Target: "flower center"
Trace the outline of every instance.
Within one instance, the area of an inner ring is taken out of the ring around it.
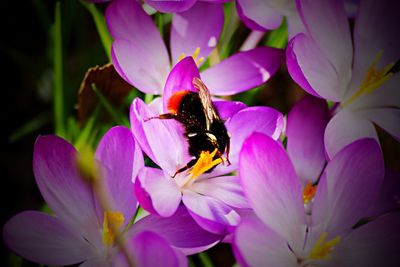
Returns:
[[[311,181],[309,181],[306,185],[303,191],[303,200],[304,204],[308,204],[313,198],[316,192],[317,186],[318,185],[313,185],[313,182]]]
[[[335,246],[340,242],[341,238],[342,237],[338,236],[326,242],[327,232],[324,232],[320,237],[313,248],[309,255],[309,259],[318,260],[324,260],[329,259],[332,252]]]
[[[391,71],[395,64],[396,63],[391,63],[386,66],[380,70],[377,69],[377,65],[383,53],[383,50],[379,50],[374,60],[371,65],[367,71],[366,75],[357,92],[349,99],[345,102],[343,106],[346,106],[351,103],[355,100],[362,95],[371,93],[381,86],[386,81],[393,76],[394,72]]]
[[[191,178],[194,179],[215,166],[223,162],[223,158],[218,158],[214,160],[213,159],[213,158],[216,154],[218,150],[219,149],[215,149],[211,154],[209,151],[202,151],[199,158],[195,164],[192,168],[188,173],[191,174]]]
[[[200,47],[197,47],[192,55],[193,58],[196,63],[197,66],[204,61],[204,57],[199,57],[201,58],[197,59],[200,52]],[[185,57],[185,53],[182,53],[179,58],[179,61],[183,59]]]
[[[118,235],[122,225],[124,221],[124,217],[122,213],[118,211],[115,212],[111,211],[106,211],[108,212],[104,212],[103,226],[102,235],[102,240],[105,245],[112,246],[114,245],[116,236]]]

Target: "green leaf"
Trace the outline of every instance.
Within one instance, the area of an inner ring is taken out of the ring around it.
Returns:
[[[96,132],[94,131],[95,125],[99,116],[100,116],[101,111],[101,107],[102,106],[98,105],[97,106],[92,114],[87,121],[83,129],[77,139],[74,145],[77,149],[79,151],[82,147],[91,143],[95,137]]]
[[[110,62],[111,62],[111,53],[112,39],[110,34],[107,28],[104,16],[96,7],[95,4],[90,4],[82,0],[79,2],[90,12],[92,16],[98,32],[105,51]]]
[[[39,115],[25,124],[23,125],[9,136],[9,142],[13,143],[14,142],[27,135],[41,128],[45,125],[49,123],[50,123],[51,119],[50,113],[46,112]]]
[[[53,57],[54,77],[53,92],[54,110],[54,114],[55,132],[58,136],[65,137],[65,115],[64,102],[63,79],[63,69],[62,46],[62,33],[61,10],[61,3],[57,0],[55,8],[55,21],[52,28],[53,39],[54,53]]]
[[[286,19],[285,18],[280,26],[280,27],[270,32],[269,33],[266,40],[265,44],[268,46],[276,48],[285,48],[287,44],[288,40],[288,36],[287,25]]]
[[[198,254],[199,257],[204,267],[213,267],[213,266],[212,262],[210,258],[206,252],[202,252]]]

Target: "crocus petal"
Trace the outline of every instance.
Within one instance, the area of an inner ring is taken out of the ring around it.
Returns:
[[[3,237],[6,245],[17,254],[31,261],[42,264],[49,265],[69,265],[77,263],[94,256],[94,252],[89,244],[81,237],[79,232],[62,223],[58,218],[36,211],[24,211],[11,218],[5,225],[3,231]]]
[[[122,212],[125,218],[124,225],[128,224],[136,211],[137,201],[134,192],[134,186],[133,181],[136,177],[140,169],[144,166],[144,162],[142,153],[131,132],[128,128],[120,126],[111,128],[104,136],[97,147],[95,157],[105,168],[105,177],[104,175],[105,188],[108,192],[113,203],[111,204],[115,210]],[[102,218],[102,213],[101,211],[100,218]]]
[[[247,201],[244,196],[240,181],[238,176],[223,176],[219,177],[215,177],[208,179],[202,179],[201,181],[195,182],[190,189],[196,192],[219,200],[232,207],[239,208],[249,208]]]
[[[315,42],[316,47],[318,47],[322,53],[328,60],[336,72],[339,85],[339,87],[330,88],[330,90],[335,91],[341,96],[343,96],[351,77],[351,70],[353,54],[352,39],[351,41],[350,29],[347,16],[345,12],[343,2],[334,0],[324,1],[297,0],[296,2],[300,15],[309,35]]]
[[[329,112],[326,101],[321,100],[311,96],[307,95],[292,108],[288,115],[286,133],[287,138],[288,136],[287,147],[287,152],[296,170],[297,174],[304,184],[308,181],[315,181],[321,173],[325,163],[324,136],[325,127],[329,119]]]
[[[377,134],[373,124],[371,122],[360,116],[360,114],[345,109],[340,111],[330,120],[326,127],[324,137],[325,147],[328,157],[331,158],[339,151],[344,147],[349,144],[356,140],[363,138],[373,138],[378,140]]]
[[[177,63],[182,53],[189,56],[193,54],[197,48],[200,48],[200,53],[198,54],[198,58],[202,57],[206,58],[216,46],[224,23],[224,13],[222,4],[213,3],[197,2],[194,6],[187,11],[182,13],[175,14],[172,21],[171,35],[170,39],[172,59],[172,63]],[[207,15],[207,23],[202,22],[206,13]]]
[[[268,266],[281,267],[298,266],[296,257],[289,249],[285,239],[276,233],[257,218],[248,216],[248,217],[243,218],[241,222],[235,231],[233,245],[233,251],[240,265],[244,267],[251,266],[258,267]]]
[[[400,261],[400,255],[397,250],[400,246],[400,236],[398,228],[400,224],[400,213],[395,213],[377,219],[354,230],[341,241],[335,250],[332,256],[335,260],[336,266],[356,267],[360,266],[371,267],[380,266],[397,267]]]
[[[223,237],[211,233],[203,229],[196,223],[183,205],[181,205],[173,216],[166,218],[162,218],[155,215],[150,215],[143,218],[134,224],[132,228],[128,231],[132,234],[138,233],[142,231],[150,231],[155,232],[166,239],[172,245],[182,250],[186,255],[200,252],[212,246],[219,241]]]
[[[379,69],[391,63],[395,63],[400,57],[400,52],[397,48],[400,41],[400,31],[396,26],[398,15],[400,8],[399,1],[391,0],[381,1],[377,2],[369,0],[363,1],[359,4],[359,11],[355,20],[354,33],[354,44],[355,48],[353,74],[353,84],[356,85],[350,88],[354,89],[348,92],[349,97],[354,93],[365,78],[368,69],[380,50],[383,52],[378,65]]]
[[[151,19],[144,11],[137,1],[123,0],[112,1],[106,11],[106,19],[108,28],[114,40],[112,48],[112,60],[117,71],[125,80],[145,93],[160,94],[162,90],[165,79],[167,77],[170,66],[168,52],[158,31]]]
[[[313,206],[312,219],[314,223],[322,226],[330,235],[335,236],[349,229],[357,223],[366,213],[369,207],[373,204],[377,197],[384,178],[384,168],[383,155],[377,142],[373,139],[368,138],[356,141],[346,147],[335,155],[335,156],[327,165],[324,175],[319,182]]]
[[[153,208],[159,215],[164,217],[168,217],[174,214],[180,202],[181,198],[181,193],[178,187],[171,177],[163,172],[162,170],[148,167],[144,167],[140,172],[135,183],[135,192],[137,196],[139,203],[145,208],[149,206],[149,203],[144,203],[143,200],[148,199],[146,196],[149,196]],[[147,211],[151,212],[154,210],[149,210]]]
[[[258,133],[253,133],[244,143],[240,153],[239,166],[239,174],[244,192],[251,206],[259,218],[273,230],[285,238],[290,243],[296,241],[298,231],[297,226],[305,224],[305,214],[300,184],[294,170],[293,166],[281,145],[270,137],[266,135]]]
[[[241,110],[247,107],[244,103],[237,101],[213,101],[213,103],[218,112],[220,117],[223,121],[227,121],[228,120],[235,114]]]
[[[153,232],[145,231],[147,232],[142,232],[132,237],[127,241],[126,246],[128,247],[128,251],[132,254],[132,259],[137,267],[157,266],[184,267],[188,265],[186,257],[179,250],[175,250],[165,239]],[[117,257],[117,258],[114,262],[114,266],[124,266],[129,267],[128,261],[127,261],[125,256],[121,252]]]
[[[131,123],[134,136],[137,139],[143,150],[153,161],[172,176],[175,172],[191,159],[187,153],[188,149],[188,145],[183,135],[183,128],[176,120],[162,120],[157,118],[149,119],[160,114],[156,113],[141,100],[137,99],[132,103],[131,114]]]
[[[400,109],[394,108],[381,108],[377,109],[371,109],[360,112],[363,116],[369,119],[375,123],[380,127],[386,131],[398,140],[400,140]]]
[[[229,156],[233,166],[236,166],[239,156],[239,152],[245,139],[253,132],[259,132],[270,136],[275,140],[279,138],[284,126],[284,122],[283,115],[275,109],[267,107],[249,107],[251,108],[242,109],[231,118],[232,119],[225,124],[231,136],[230,144],[231,142],[230,154]],[[242,126],[246,125],[246,127]]]
[[[212,233],[218,234],[225,235],[232,232],[234,227],[238,224],[240,218],[237,212],[235,211],[227,205],[217,199],[190,191],[189,190],[183,192],[182,200],[191,215],[196,222],[202,227],[206,230]]]
[[[196,90],[193,85],[193,80],[195,77],[200,78],[200,74],[195,62],[191,56],[190,56],[183,59],[176,64],[171,71],[167,79],[164,89],[163,93],[163,97],[164,111],[167,112],[168,101],[173,94],[178,91],[185,90],[196,92]]]
[[[191,0],[179,1],[167,0],[163,1],[155,0],[145,0],[146,3],[155,9],[161,12],[168,13],[174,13],[181,12],[185,11],[189,9],[195,4],[197,0]]]
[[[51,136],[42,136],[37,139],[34,150],[33,168],[37,184],[44,199],[53,212],[63,221],[81,231],[83,236],[90,240],[95,239],[98,235],[96,226],[99,224],[93,200],[93,192],[89,186],[78,173],[76,166],[76,150],[68,143],[64,140],[58,137],[49,135]]]
[[[395,211],[400,209],[400,201],[399,203],[400,195],[400,173],[392,170],[386,169],[384,181],[378,198],[374,204],[370,208],[366,216],[366,217],[373,216],[377,216],[382,215],[386,213]]]
[[[312,38],[304,34],[299,34],[293,39],[292,39],[288,46],[287,59],[288,70],[294,80],[305,90],[309,93],[315,96],[320,97],[334,101],[341,101],[341,97],[338,89],[340,85],[339,77],[335,68],[323,52],[317,45]]]
[[[237,8],[239,16],[246,26],[254,30],[262,31],[274,29],[278,28],[282,24],[283,15],[281,11],[275,8],[271,5],[271,1],[259,0],[237,0]]]
[[[280,67],[284,59],[284,50],[268,47],[258,47],[248,51],[240,52],[207,69],[201,74],[204,82],[209,88],[211,93],[217,95],[229,95],[241,92],[258,86],[266,82]]]

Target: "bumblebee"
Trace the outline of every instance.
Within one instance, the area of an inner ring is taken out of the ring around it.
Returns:
[[[158,115],[160,116],[149,118],[168,119],[174,119],[182,124],[185,130],[184,134],[189,143],[189,154],[194,157],[184,166],[176,171],[173,177],[180,173],[194,167],[190,172],[194,178],[202,173],[209,173],[219,164],[225,161],[229,164],[230,137],[222,119],[220,117],[213,103],[208,89],[202,81],[198,78],[193,78],[193,84],[197,92],[186,90],[182,90],[175,93],[171,96],[168,102],[168,109],[169,113]],[[226,152],[226,159],[221,156]]]

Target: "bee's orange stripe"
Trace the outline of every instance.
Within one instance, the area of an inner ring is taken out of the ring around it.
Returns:
[[[168,109],[171,113],[175,114],[178,112],[179,106],[183,97],[190,91],[186,90],[182,90],[174,93],[170,98],[168,102]]]

